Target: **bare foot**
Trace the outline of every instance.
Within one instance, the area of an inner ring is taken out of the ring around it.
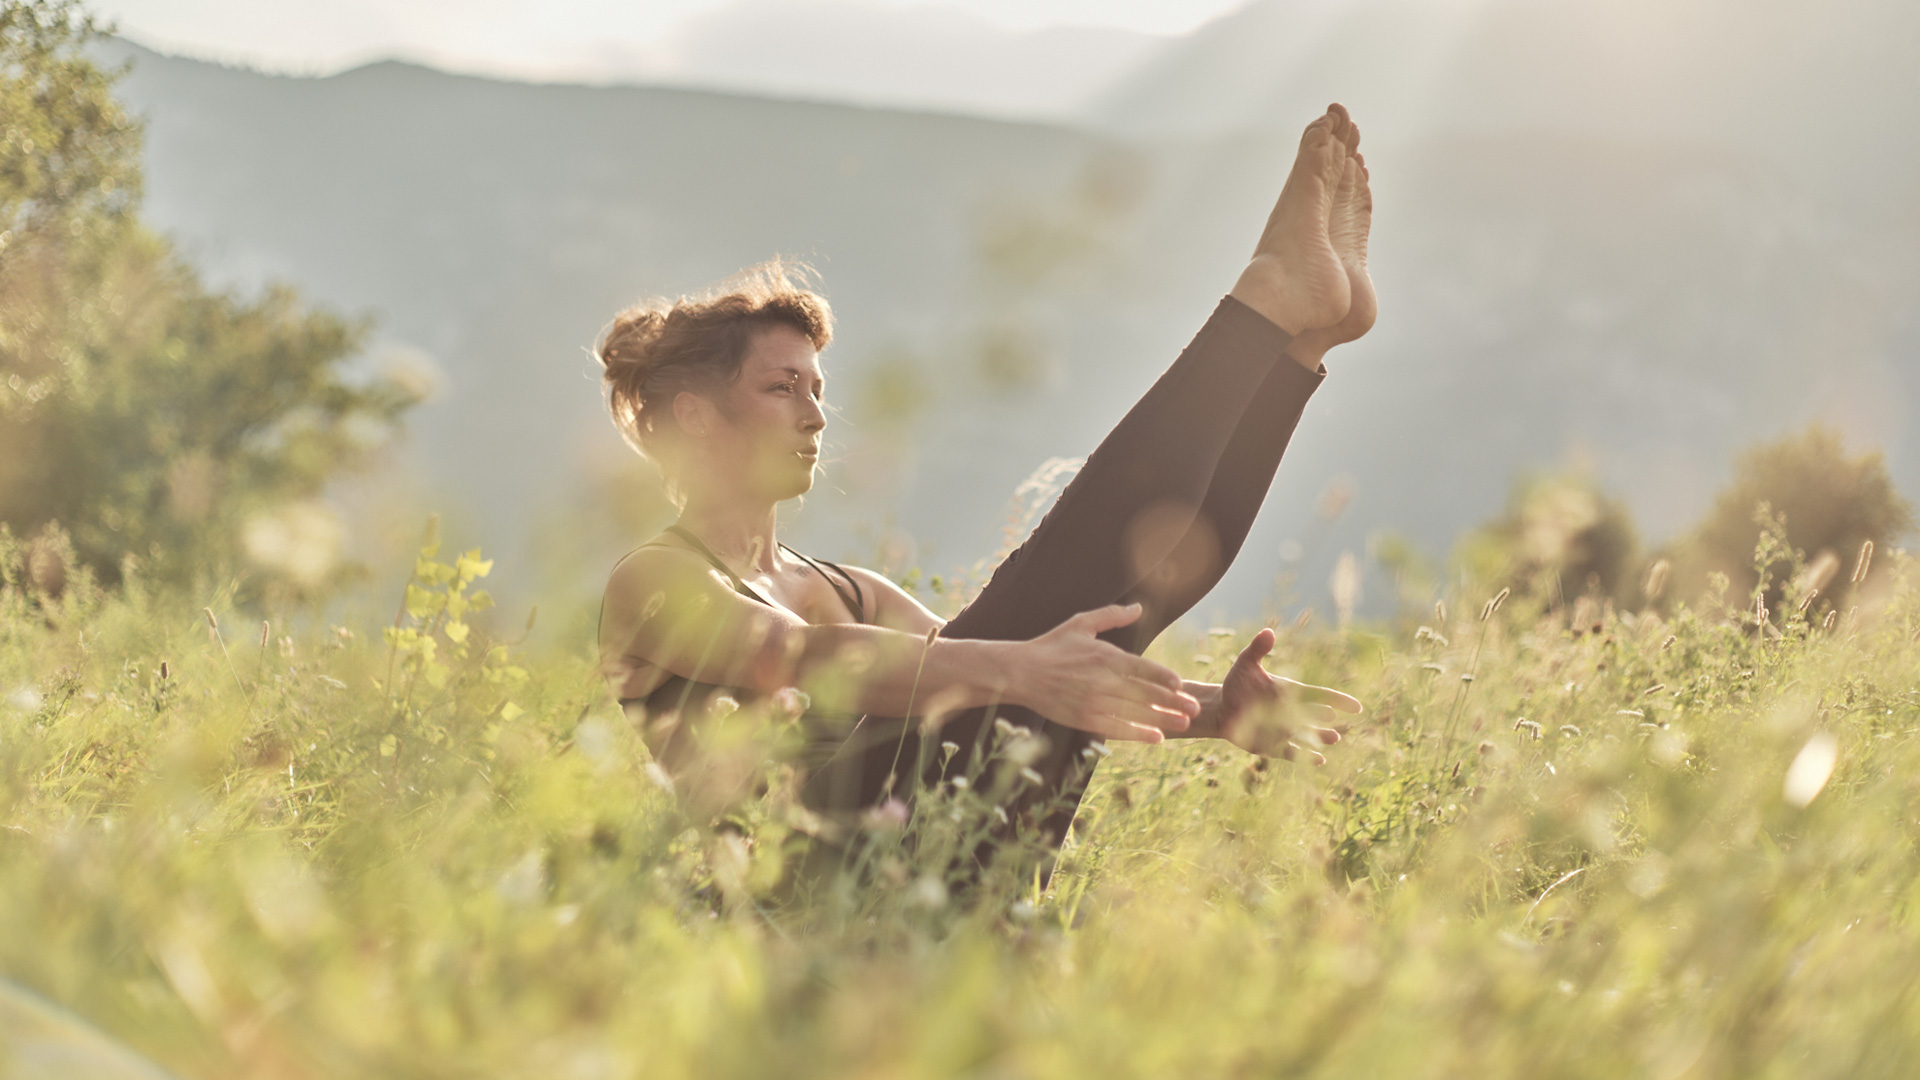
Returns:
[[[1366,264],[1372,209],[1369,175],[1363,156],[1357,152],[1359,133],[1354,125],[1348,147],[1356,151],[1349,158],[1333,202],[1329,225],[1329,237],[1347,275],[1351,300],[1347,316],[1334,326],[1306,331],[1296,335],[1287,352],[1310,370],[1318,370],[1323,355],[1332,347],[1358,339],[1371,329],[1377,317],[1377,299]]]
[[[1306,128],[1298,155],[1251,260],[1230,293],[1292,335],[1337,325],[1349,315],[1352,299],[1351,285],[1329,231],[1336,199],[1351,153],[1348,139],[1357,137],[1345,108],[1336,103]]]

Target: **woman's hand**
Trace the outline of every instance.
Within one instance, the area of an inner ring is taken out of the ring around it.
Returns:
[[[1274,649],[1275,632],[1267,627],[1258,632],[1237,658],[1222,683],[1215,726],[1218,736],[1249,752],[1264,756],[1278,756],[1291,760],[1303,755],[1317,765],[1326,760],[1319,752],[1294,740],[1327,745],[1340,741],[1340,733],[1330,727],[1298,722],[1305,720],[1333,721],[1335,712],[1357,713],[1362,710],[1361,702],[1345,693],[1268,674],[1260,662]]]
[[[1182,681],[1175,672],[1096,638],[1099,633],[1132,624],[1141,614],[1141,605],[1111,605],[1076,615],[1042,636],[1020,643],[1013,652],[1016,662],[1007,697],[1059,724],[1111,739],[1159,743],[1168,731],[1184,731],[1200,709],[1199,701],[1181,690]]]

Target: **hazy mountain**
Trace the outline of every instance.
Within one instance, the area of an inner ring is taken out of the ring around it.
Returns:
[[[735,0],[678,18],[649,4],[601,5],[598,13],[553,11],[551,5],[497,4],[476,12],[463,0],[410,0],[406,6],[302,5],[242,13],[229,4],[211,4],[196,12],[174,0],[108,0],[106,12],[119,18],[128,37],[160,52],[230,62],[283,74],[333,74],[377,60],[399,59],[444,71],[521,81],[601,85],[661,85],[844,103],[949,111],[1021,119],[1064,119],[1075,115],[1096,94],[1174,38],[1099,26],[1058,26],[1026,30],[1010,28],[959,7],[890,4],[871,0]]]
[[[1920,489],[1920,449],[1912,435],[1920,378],[1920,132],[1912,117],[1920,95],[1920,9],[1899,0],[1578,0],[1259,0],[1166,48],[1090,108],[1089,123],[1133,141],[1190,148],[1193,167],[1164,170],[1156,219],[1171,235],[1218,235],[1195,263],[1230,259],[1243,243],[1237,226],[1269,199],[1265,175],[1220,161],[1221,146],[1264,146],[1274,169],[1285,159],[1300,119],[1339,99],[1361,119],[1379,201],[1374,257],[1387,312],[1344,393],[1359,421],[1403,446],[1410,466],[1358,449],[1347,458],[1372,497],[1356,513],[1407,523],[1425,540],[1484,504],[1484,485],[1513,466],[1585,460],[1629,497],[1656,538],[1684,526],[1722,478],[1734,448],[1818,416],[1836,422],[1861,446],[1886,448],[1898,482]]]
[[[843,329],[826,362],[841,416],[829,484],[799,517],[799,540],[830,557],[871,551],[860,530],[897,524],[922,541],[921,563],[941,570],[993,551],[1011,490],[1047,457],[1083,454],[1191,335],[1237,272],[1283,178],[1298,126],[1331,97],[1351,101],[1364,121],[1380,204],[1374,257],[1386,313],[1373,337],[1335,357],[1241,564],[1201,613],[1254,614],[1270,591],[1285,539],[1306,542],[1298,592],[1319,598],[1332,556],[1390,527],[1439,555],[1459,530],[1498,510],[1516,471],[1586,463],[1628,498],[1655,537],[1683,526],[1704,507],[1738,448],[1819,416],[1838,421],[1857,444],[1884,447],[1905,490],[1920,490],[1911,414],[1920,394],[1920,301],[1909,97],[1893,96],[1910,74],[1877,38],[1846,72],[1813,37],[1800,79],[1827,72],[1858,99],[1828,127],[1788,111],[1769,145],[1760,101],[1796,102],[1792,89],[1685,76],[1688,49],[1711,37],[1606,36],[1612,4],[1260,4],[1196,34],[1108,98],[1092,130],[666,90],[517,85],[386,63],[319,80],[272,77],[143,54],[123,93],[149,120],[149,213],[223,282],[286,278],[320,301],[377,315],[384,341],[427,351],[446,372],[447,392],[421,412],[409,454],[420,488],[463,508],[468,528],[525,581],[535,561],[529,537],[575,507],[623,451],[603,417],[585,348],[612,311],[644,293],[687,291],[777,250],[817,260]],[[1314,496],[1336,474],[1352,476],[1360,496],[1337,524],[1313,518]],[[1721,0],[1678,0],[1646,26],[1689,28]],[[593,559],[612,557],[621,538],[595,534]],[[916,402],[924,409],[905,427],[884,416]],[[1877,130],[1840,154],[1836,132]],[[1817,163],[1791,162],[1802,134]],[[1761,30],[1789,21],[1769,4]],[[1893,11],[1878,37],[1909,25]]]
[[[644,50],[607,46],[583,58],[583,66],[601,78],[895,107],[932,109],[1017,118],[1066,118],[1169,41],[1161,37],[1105,27],[1056,27],[1030,31],[1010,30],[958,8],[902,8],[837,0],[747,0],[689,19],[663,42]]]
[[[1744,153],[1821,184],[1849,183],[1884,192],[1888,183],[1909,188],[1920,171],[1920,132],[1912,117],[1920,96],[1920,6],[1901,0],[1258,0],[1161,50],[1102,94],[1087,113],[1096,124],[1133,135],[1190,136],[1255,130],[1292,131],[1296,116],[1339,98],[1367,120],[1368,131],[1389,140],[1513,132],[1701,142]]]
[[[646,295],[691,290],[777,252],[815,260],[842,321],[831,369],[851,417],[859,415],[864,373],[878,366],[905,376],[933,406],[914,431],[926,454],[855,438],[851,422],[837,426],[835,485],[809,500],[824,555],[849,551],[851,523],[875,524],[905,483],[901,515],[948,562],[970,560],[995,541],[1006,496],[1037,461],[1069,450],[1041,399],[996,399],[969,366],[974,338],[1032,327],[978,317],[992,287],[978,260],[981,234],[996,222],[1070,196],[1088,164],[1107,152],[1096,139],[1057,128],[680,91],[532,86],[458,77],[391,62],[319,79],[268,76],[141,52],[122,94],[148,120],[147,214],[217,281],[247,286],[274,279],[295,282],[311,300],[376,317],[383,346],[425,351],[445,373],[445,390],[412,425],[420,485],[467,516],[510,574],[542,519],[570,507],[595,466],[627,455],[604,416],[587,348],[614,311]],[[848,503],[885,494],[885,503],[847,509]]]

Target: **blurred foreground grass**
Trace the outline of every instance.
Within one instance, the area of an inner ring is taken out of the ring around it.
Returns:
[[[1446,612],[1363,631],[1284,634],[1274,667],[1357,693],[1370,708],[1322,770],[1259,762],[1218,743],[1119,748],[1103,766],[1051,890],[990,889],[968,910],[881,831],[872,885],[805,905],[782,900],[779,815],[761,808],[753,842],[693,827],[579,654],[520,656],[465,621],[482,562],[423,563],[398,642],[332,627],[225,626],[131,590],[40,604],[9,581],[0,606],[0,974],[69,1008],[182,1077],[1198,1076],[1903,1077],[1919,1059],[1920,586],[1909,558],[1882,556],[1864,606],[1823,629],[1790,617],[1764,628],[1724,610],[1662,619],[1587,605],[1574,617],[1456,596]],[[1163,639],[1157,656],[1199,678],[1218,677],[1253,628]]]

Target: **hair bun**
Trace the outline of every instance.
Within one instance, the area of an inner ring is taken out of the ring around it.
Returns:
[[[604,333],[593,354],[609,378],[643,373],[654,361],[654,348],[667,322],[667,312],[653,306],[641,306],[619,313]]]

